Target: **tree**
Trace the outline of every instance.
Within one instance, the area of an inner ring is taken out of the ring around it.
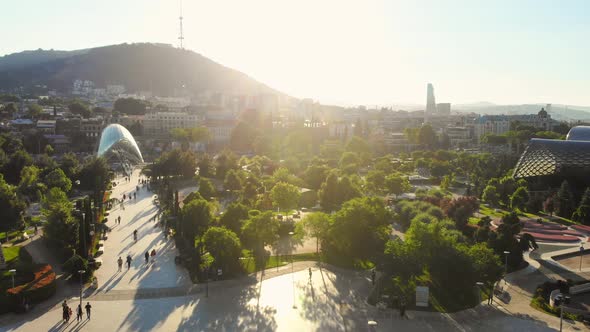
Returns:
[[[73,153],[69,152],[63,155],[60,162],[59,166],[63,171],[68,178],[71,179],[76,179],[80,168],[78,159],[77,158]]]
[[[495,186],[491,185],[487,185],[484,190],[482,196],[482,200],[492,206],[497,206],[499,202],[499,195]]]
[[[203,199],[195,199],[182,207],[182,235],[188,242],[191,247],[194,246],[195,237],[201,237],[205,232],[213,220],[213,214],[209,202]]]
[[[217,192],[211,181],[209,179],[201,178],[199,182],[199,192],[203,198],[207,199],[207,200],[211,198],[216,196]]]
[[[242,235],[243,241],[247,248],[251,249],[254,255],[257,259],[258,264],[263,263],[266,252],[264,248],[268,245],[274,244],[278,237],[279,221],[273,217],[271,210],[266,212],[253,215],[245,222],[242,228]]]
[[[23,224],[22,214],[25,208],[25,203],[16,196],[16,188],[7,183],[4,179],[4,175],[0,174],[0,230],[6,231],[12,229],[21,227]]]
[[[554,195],[550,195],[550,196],[546,198],[546,199],[543,203],[543,208],[545,212],[550,214],[550,216],[552,216],[555,210],[555,199]]]
[[[207,250],[214,259],[214,265],[231,275],[233,273],[237,273],[240,267],[239,259],[241,255],[241,244],[239,238],[233,231],[220,227],[210,227],[205,233],[203,237],[203,241]]]
[[[224,182],[224,188],[227,190],[234,191],[238,191],[242,189],[242,181],[238,174],[239,173],[232,169],[226,174]]]
[[[132,98],[120,98],[115,101],[113,111],[121,114],[138,115],[144,115],[148,106],[150,106],[149,102]]]
[[[218,179],[225,179],[226,174],[231,170],[235,170],[238,169],[237,161],[237,157],[231,150],[225,149],[222,153],[217,156],[215,160],[215,174]]]
[[[219,222],[223,226],[237,234],[240,234],[244,221],[248,219],[248,207],[242,204],[234,202],[229,205],[226,210],[220,218]]]
[[[201,157],[197,165],[198,167],[198,172],[199,176],[204,177],[208,177],[212,176],[212,169],[213,167],[211,158],[208,154],[204,153]]]
[[[46,187],[43,183],[39,181],[40,169],[33,165],[24,167],[21,173],[21,180],[17,190],[20,195],[26,196],[32,200],[37,200],[35,199],[40,198]]]
[[[28,116],[32,119],[39,119],[43,111],[43,108],[37,104],[32,104],[28,106]]]
[[[384,251],[386,242],[389,237],[389,214],[380,198],[372,197],[354,198],[344,203],[341,209],[332,215],[333,221],[328,232],[328,240],[325,249],[331,257],[342,256],[347,258],[353,261],[358,260],[368,260],[375,261],[380,254]]]
[[[590,187],[585,190],[578,207],[574,213],[572,218],[576,221],[580,222],[587,225],[590,224]]]
[[[529,198],[528,190],[524,187],[520,187],[511,195],[510,200],[511,204],[511,208],[514,209],[524,210],[527,202],[528,202]]]
[[[8,162],[4,165],[2,169],[2,173],[8,183],[16,185],[20,182],[20,175],[24,167],[32,165],[33,162],[31,157],[26,151],[22,150],[18,150],[12,154],[9,158]]]
[[[85,118],[88,118],[92,116],[92,112],[88,106],[80,101],[75,101],[71,103],[68,106],[69,111],[74,114],[78,114]]]
[[[305,171],[303,178],[308,186],[312,189],[316,190],[320,188],[322,184],[325,180],[330,169],[327,165],[310,165]]]
[[[60,168],[57,168],[52,171],[45,176],[44,182],[48,188],[52,188],[56,187],[61,189],[64,192],[69,192],[72,186],[72,182],[71,181]]]
[[[385,187],[387,188],[388,192],[395,195],[399,195],[410,190],[411,186],[407,177],[397,174],[391,174],[385,177]]]
[[[386,186],[385,181],[385,172],[378,170],[372,170],[367,173],[366,179],[366,187],[368,192],[376,194],[381,194]]]
[[[322,212],[314,212],[306,215],[302,221],[302,222],[297,224],[298,229],[297,233],[316,238],[316,253],[319,253],[319,249],[320,243],[324,243],[327,238],[329,229],[331,222],[330,217],[326,214]]]
[[[44,229],[44,233],[48,240],[60,248],[76,249],[79,237],[78,224],[71,214],[73,206],[67,197],[65,193],[58,188],[52,188],[43,200],[42,209],[42,214],[46,217],[47,223]]]
[[[574,197],[568,182],[564,180],[561,185],[559,190],[557,193],[557,197],[558,205],[557,214],[562,217],[567,218],[571,218],[573,212],[574,206]]]
[[[429,124],[424,124],[419,130],[417,135],[418,143],[425,146],[430,149],[434,147],[437,141],[437,137],[436,134],[433,129]]]
[[[445,214],[450,218],[454,220],[458,228],[466,226],[469,219],[478,209],[479,205],[475,197],[470,197],[464,196],[448,201],[443,201],[441,205]]]
[[[272,189],[270,194],[273,202],[273,206],[275,206],[284,211],[289,210],[296,207],[299,201],[300,195],[299,188],[293,185],[282,182],[278,182]]]

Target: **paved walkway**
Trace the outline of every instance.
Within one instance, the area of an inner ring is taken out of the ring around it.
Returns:
[[[154,220],[157,210],[153,202],[153,193],[147,190],[147,186],[139,185],[140,189],[137,193],[137,198],[132,200],[126,199],[123,210],[118,204],[109,213],[107,225],[112,229],[105,243],[105,252],[100,258],[103,262],[101,267],[95,272],[99,285],[98,290],[104,292],[115,290],[129,290],[149,288],[165,288],[191,285],[190,277],[185,269],[175,264],[174,259],[177,254],[174,242],[172,238],[165,239],[162,230]],[[120,179],[112,194],[112,198],[122,198],[123,194],[128,195],[136,192],[139,176],[139,170],[135,170],[129,182]],[[127,254],[133,258],[129,270],[124,262],[122,272],[118,272],[117,260],[120,256],[125,263]],[[155,262],[145,263],[144,254],[156,249]],[[133,231],[137,229],[138,237],[137,243],[133,238]],[[121,215],[121,225],[116,224],[115,220]]]

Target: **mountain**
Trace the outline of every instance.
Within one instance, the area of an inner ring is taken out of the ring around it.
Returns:
[[[70,92],[73,81],[77,79],[94,81],[96,87],[104,87],[108,84],[123,84],[129,92],[150,91],[157,95],[168,96],[174,95],[183,89],[196,93],[207,91],[235,94],[279,93],[240,72],[223,66],[193,51],[175,48],[164,44],[138,43],[140,44],[122,44],[75,51],[27,51],[0,57],[0,90],[8,91],[20,87],[24,88],[43,85],[61,92]]]

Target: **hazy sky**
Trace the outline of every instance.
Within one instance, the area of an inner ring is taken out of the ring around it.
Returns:
[[[185,47],[200,53],[222,64],[239,70],[277,89],[296,97],[313,98],[323,103],[356,104],[425,103],[427,82],[434,83],[437,101],[457,103],[484,101],[500,103],[556,103],[590,105],[590,0],[391,0],[387,1],[317,0],[184,0]],[[68,50],[128,42],[160,42],[178,45],[179,0],[111,0],[89,1],[59,0],[7,0],[3,7],[6,13],[0,21],[0,55],[35,48]]]

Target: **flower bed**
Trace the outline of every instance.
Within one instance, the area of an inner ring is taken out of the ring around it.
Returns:
[[[50,265],[39,265],[35,272],[33,281],[13,288],[9,288],[6,292],[7,295],[11,300],[14,309],[20,309],[24,299],[26,299],[27,303],[32,304],[38,303],[45,300],[53,295],[56,290],[56,276]]]

